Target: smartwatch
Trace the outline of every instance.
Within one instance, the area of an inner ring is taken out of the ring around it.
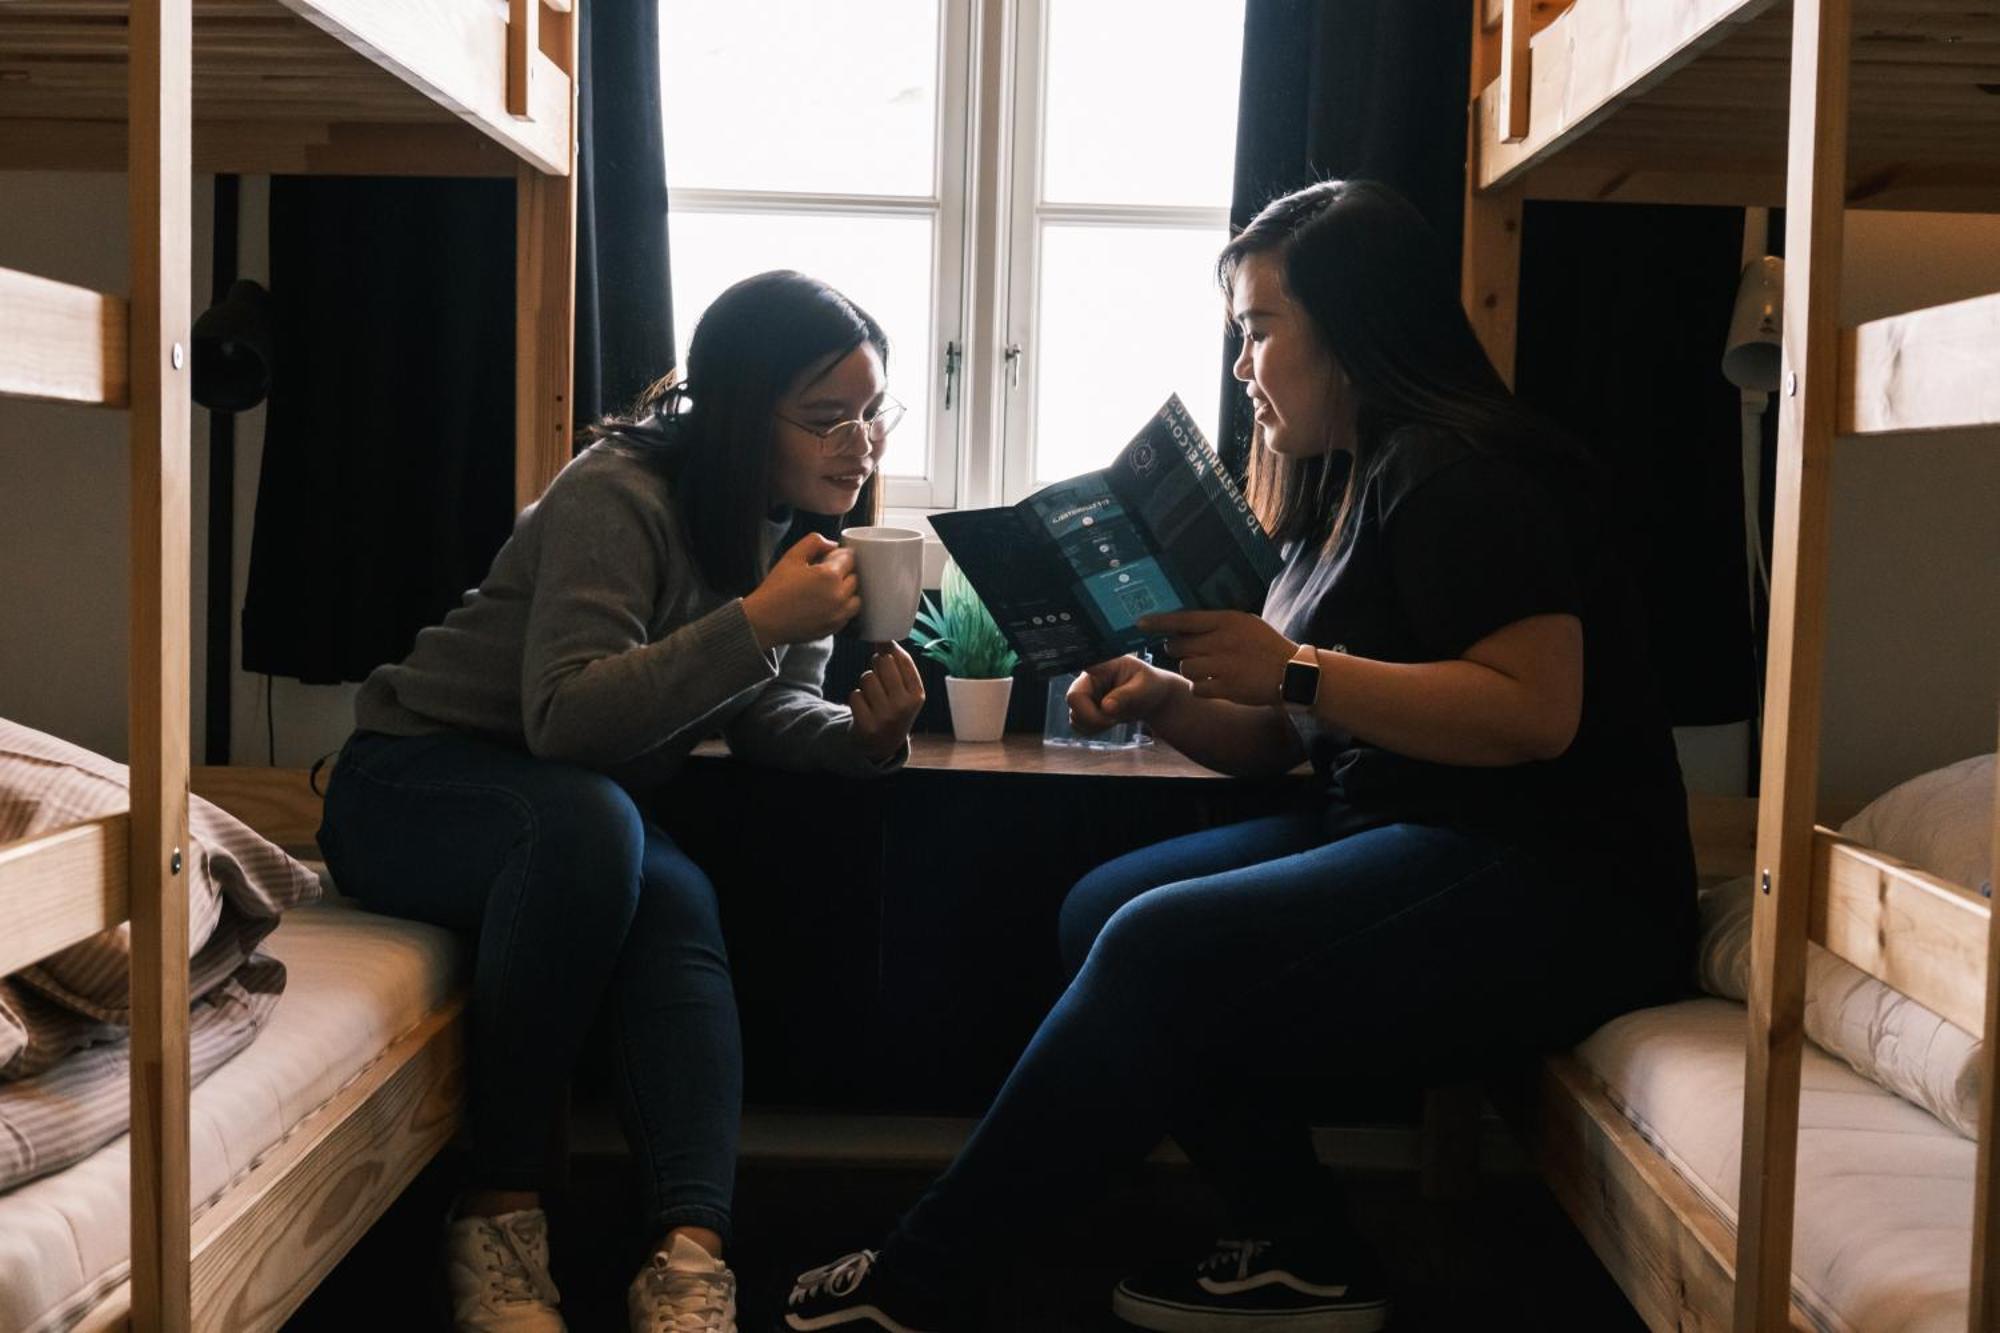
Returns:
[[[1302,644],[1294,656],[1285,666],[1281,683],[1281,703],[1291,712],[1309,712],[1315,704],[1320,687],[1321,673],[1317,651],[1312,645]]]

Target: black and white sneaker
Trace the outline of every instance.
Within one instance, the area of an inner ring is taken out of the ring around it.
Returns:
[[[1381,1288],[1350,1273],[1332,1271],[1333,1261],[1302,1246],[1284,1246],[1261,1240],[1222,1241],[1199,1265],[1126,1278],[1113,1290],[1113,1314],[1130,1325],[1166,1333],[1372,1333],[1386,1326],[1390,1304]]]
[[[863,1250],[797,1276],[779,1329],[798,1332],[841,1329],[850,1333],[942,1333],[948,1321],[931,1307],[934,1303],[893,1283],[877,1264],[877,1251]]]

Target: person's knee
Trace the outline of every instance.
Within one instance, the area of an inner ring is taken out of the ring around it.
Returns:
[[[1109,986],[1128,996],[1195,986],[1199,979],[1189,960],[1191,941],[1184,896],[1169,889],[1156,889],[1129,900],[1112,913],[1092,942],[1080,967],[1087,967],[1096,983]]]
[[[641,886],[642,914],[652,926],[674,939],[708,946],[720,953],[724,949],[719,900],[711,881],[701,869],[679,851],[648,850]]]
[[[637,897],[645,840],[645,824],[631,796],[608,777],[575,769],[534,803],[531,853],[544,872],[554,874],[579,901],[594,897],[630,910]]]
[[[1066,972],[1072,978],[1081,970],[1095,943],[1111,919],[1125,906],[1152,886],[1134,872],[1129,858],[1119,858],[1092,871],[1074,885],[1061,904],[1058,920],[1058,946]]]

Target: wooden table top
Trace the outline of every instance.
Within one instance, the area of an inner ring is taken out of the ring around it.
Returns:
[[[948,735],[919,734],[912,737],[909,770],[1084,777],[1124,776],[1169,779],[1218,779],[1223,777],[1157,740],[1146,746],[1118,750],[1046,745],[1038,735],[1009,735],[999,742],[958,742]],[[730,754],[724,741],[711,738],[693,751],[697,758],[724,758]]]

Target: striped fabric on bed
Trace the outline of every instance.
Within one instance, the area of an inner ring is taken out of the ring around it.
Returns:
[[[0,1085],[0,1188],[8,1187],[74,1163],[127,1130],[129,1122],[129,1036],[124,1030],[101,1026],[96,1030],[116,1037],[75,1051],[38,1076]],[[250,1043],[267,1021],[285,986],[285,966],[267,955],[255,954],[193,1005],[190,1014],[191,1078],[197,1083]]]
[[[130,959],[129,927],[121,924],[0,980],[0,1189],[66,1164],[124,1131]],[[194,1076],[198,1078],[247,1043],[264,1022],[283,987],[283,967],[255,951],[286,909],[318,898],[317,874],[219,808],[197,798],[191,800],[188,890]],[[41,834],[128,808],[126,767],[63,741],[0,718],[0,842]]]

